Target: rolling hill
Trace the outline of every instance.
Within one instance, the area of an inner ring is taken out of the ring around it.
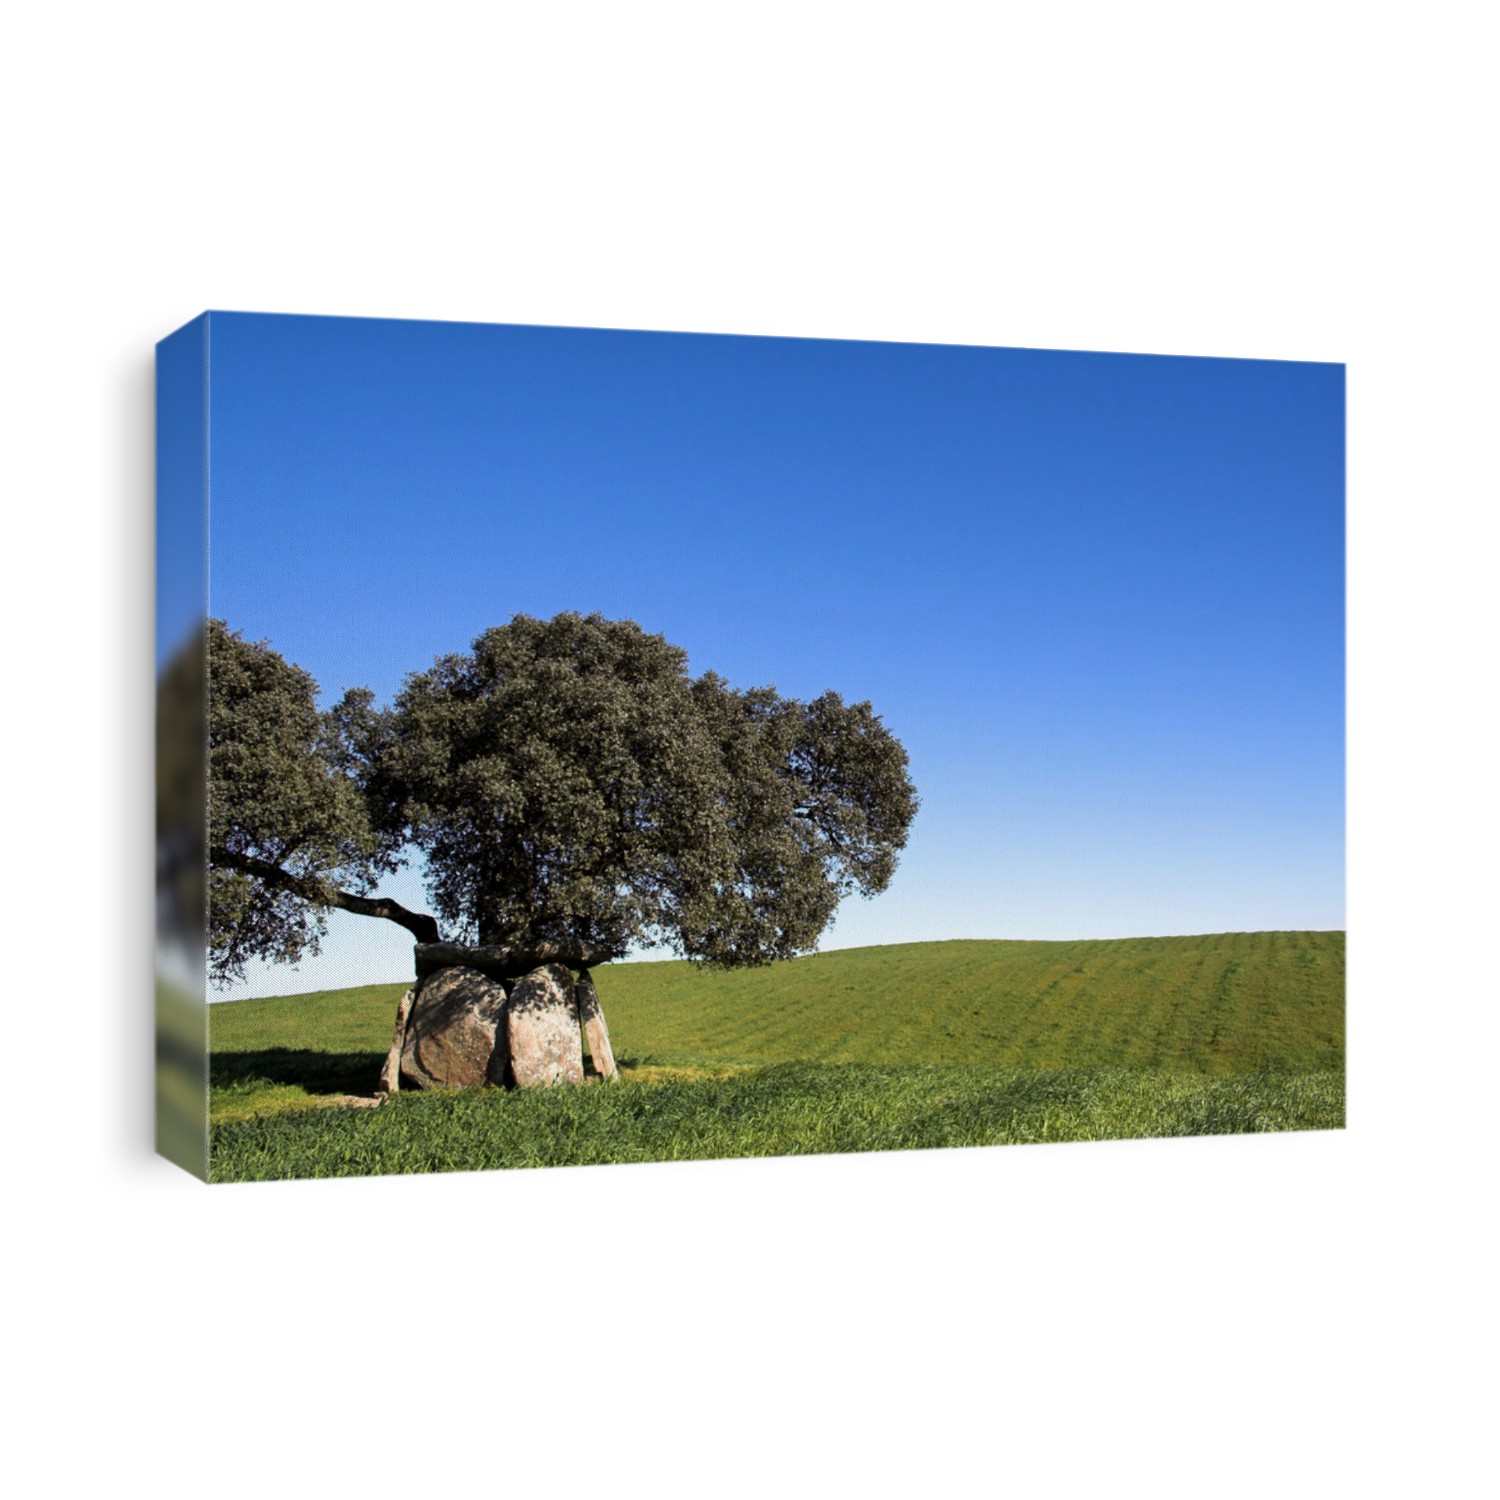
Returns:
[[[1341,932],[1271,932],[1068,942],[958,941],[840,950],[753,970],[713,973],[683,962],[611,964],[594,971],[626,1089],[553,1090],[549,1097],[485,1091],[475,1096],[403,1095],[380,1111],[319,1108],[371,1090],[388,1042],[402,983],[212,1006],[214,1176],[270,1176],[814,1151],[1334,1126],[1343,1124],[1344,936]]]

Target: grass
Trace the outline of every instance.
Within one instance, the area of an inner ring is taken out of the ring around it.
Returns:
[[[676,1160],[1333,1128],[1343,1125],[1342,1078],[1332,1073],[1266,1074],[1235,1078],[1115,1069],[1047,1070],[781,1064],[729,1076],[511,1093],[491,1089],[400,1095],[378,1110],[326,1109],[228,1121],[214,1131],[213,1174],[215,1181]]]
[[[1343,933],[1267,933],[1070,943],[958,942],[846,950],[752,971],[712,975],[678,963],[614,965],[595,972],[624,1082],[567,1091],[403,1094],[379,1110],[330,1108],[371,1089],[389,1042],[400,983],[212,1007],[212,1174],[216,1180],[694,1158],[1339,1127],[1343,1122]]]

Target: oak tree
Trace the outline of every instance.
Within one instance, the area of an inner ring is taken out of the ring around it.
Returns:
[[[323,911],[333,907],[402,922],[420,942],[437,939],[435,919],[373,896],[376,881],[415,848],[425,857],[429,898],[447,936],[585,968],[649,943],[724,967],[763,963],[812,950],[847,893],[874,894],[888,887],[918,804],[904,750],[867,703],[848,704],[832,691],[805,703],[767,688],[737,690],[712,672],[693,680],[684,651],[631,622],[567,613],[545,621],[520,615],[410,678],[389,709],[359,689],[319,715],[313,681],[264,645],[250,646],[220,623],[211,639],[211,897],[214,957],[225,976],[240,972],[248,953],[285,961],[316,945]]]

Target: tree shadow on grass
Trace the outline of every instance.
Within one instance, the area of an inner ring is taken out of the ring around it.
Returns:
[[[335,1053],[306,1049],[274,1048],[255,1051],[219,1052],[210,1057],[210,1086],[220,1088],[250,1083],[298,1086],[313,1095],[331,1095],[373,1093],[386,1055],[378,1052]]]

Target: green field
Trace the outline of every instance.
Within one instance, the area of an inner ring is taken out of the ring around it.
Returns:
[[[371,1090],[388,1044],[401,983],[212,1007],[212,1176],[217,1180],[332,1175],[1340,1127],[1343,1123],[1344,934],[1302,932],[1077,942],[964,941],[844,950],[748,971],[712,974],[682,963],[617,964],[594,971],[623,1081],[540,1093],[403,1094],[377,1110],[338,1106]]]

